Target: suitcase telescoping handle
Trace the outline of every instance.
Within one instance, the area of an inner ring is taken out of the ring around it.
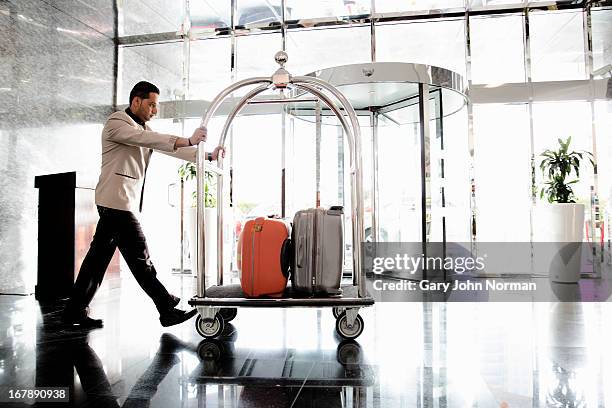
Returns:
[[[350,154],[352,219],[353,229],[353,282],[358,288],[358,297],[366,297],[365,284],[365,274],[362,268],[362,251],[361,244],[364,239],[363,181],[362,176],[361,139],[360,128],[356,112],[345,96],[336,88],[320,78],[311,76],[292,76],[280,69],[273,76],[248,78],[232,84],[219,93],[212,101],[202,119],[201,126],[206,127],[225,99],[238,89],[257,85],[240,99],[228,115],[220,136],[218,145],[224,147],[229,129],[234,119],[247,104],[260,93],[270,89],[282,89],[289,88],[314,95],[337,117],[346,135]],[[205,267],[204,248],[205,248],[203,191],[204,165],[206,161],[204,147],[202,143],[198,147],[197,162],[197,223],[198,227],[197,252],[197,297],[205,297]],[[223,175],[218,173],[217,206],[217,284],[223,285]],[[223,171],[223,159],[221,155],[217,159],[219,169]]]

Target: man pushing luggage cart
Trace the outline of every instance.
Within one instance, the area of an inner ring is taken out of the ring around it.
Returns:
[[[364,321],[358,314],[360,308],[373,305],[375,300],[365,292],[365,272],[362,267],[363,217],[363,193],[361,167],[360,129],[355,111],[341,92],[327,82],[315,77],[292,77],[284,67],[288,55],[282,51],[276,54],[275,58],[280,67],[271,77],[248,78],[231,85],[214,98],[200,123],[204,128],[225,99],[240,88],[256,86],[243,96],[229,113],[221,132],[219,146],[224,146],[231,123],[245,105],[261,93],[269,90],[296,91],[297,97],[288,97],[284,94],[279,98],[260,101],[256,103],[304,103],[305,99],[299,99],[305,93],[311,94],[326,106],[339,120],[347,137],[350,152],[353,267],[353,284],[342,286],[340,291],[336,289],[341,276],[336,267],[340,264],[342,248],[338,256],[322,258],[316,256],[308,259],[306,253],[302,260],[311,259],[318,262],[324,268],[314,265],[301,269],[294,267],[301,278],[297,279],[295,290],[313,294],[309,297],[295,296],[288,290],[281,298],[258,298],[246,297],[240,285],[223,285],[223,262],[217,262],[217,284],[207,287],[205,277],[204,241],[213,237],[204,237],[204,209],[200,199],[197,200],[198,219],[197,294],[188,303],[197,308],[199,315],[196,321],[196,331],[205,338],[213,338],[222,334],[225,323],[236,317],[236,307],[333,307],[337,334],[347,339],[355,339],[363,332]],[[320,220],[320,228],[314,228],[314,224],[306,222],[298,226],[297,237],[302,236],[302,242],[310,242],[312,248],[319,248],[316,243],[328,242],[326,238],[330,237],[342,246],[342,236],[339,231],[342,211],[337,207],[326,211],[315,210],[313,220]],[[223,258],[223,160],[218,158],[217,181],[217,240],[218,260]],[[264,292],[251,292],[252,288],[262,289],[255,280],[260,267],[252,262],[258,258],[251,255],[258,249],[257,242],[265,237],[250,234],[251,253],[246,252],[253,265],[246,265],[247,269],[246,295],[258,295]],[[275,286],[264,294],[278,295],[284,281],[282,267],[276,270]],[[203,152],[199,152],[198,169],[199,196],[203,183]],[[277,249],[276,254],[281,254],[282,235],[274,240]],[[293,248],[299,247],[299,242],[292,242]],[[304,279],[313,278],[311,286]],[[266,224],[255,224],[265,229]],[[325,291],[326,296],[318,296]],[[305,220],[309,217],[297,217]],[[301,262],[299,255],[297,262]]]
[[[171,295],[157,278],[156,270],[151,261],[146,241],[135,211],[142,209],[146,172],[153,150],[188,161],[196,161],[197,145],[206,140],[207,132],[205,127],[196,129],[190,139],[152,131],[147,123],[157,112],[159,89],[151,83],[143,81],[136,84],[130,93],[128,109],[110,115],[102,131],[102,153],[101,172],[95,193],[95,201],[100,217],[93,240],[81,267],[62,317],[64,324],[87,329],[104,327],[102,320],[88,317],[88,307],[101,283],[114,252],[118,248],[140,286],[153,301],[159,313],[161,326],[170,326],[184,322],[195,315],[196,310],[186,311],[176,308],[180,301],[178,297]],[[209,161],[215,160],[223,149],[218,147],[207,155]]]

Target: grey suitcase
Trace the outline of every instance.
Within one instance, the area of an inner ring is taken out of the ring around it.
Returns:
[[[332,296],[339,296],[342,292],[340,285],[343,267],[344,244],[343,233],[343,209],[340,205],[326,209],[318,208],[298,211],[295,215],[293,223],[292,236],[293,255],[291,272],[293,289],[297,292],[308,295],[321,294]]]

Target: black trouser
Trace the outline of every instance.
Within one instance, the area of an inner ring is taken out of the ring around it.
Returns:
[[[98,206],[98,211],[100,216],[94,237],[87,254],[82,264],[65,311],[67,315],[78,317],[86,315],[86,309],[102,282],[106,270],[117,247],[128,265],[132,273],[141,287],[151,298],[160,313],[166,312],[172,308],[172,298],[168,292],[156,276],[156,271],[151,261],[146,241],[139,222],[132,212],[119,210]]]

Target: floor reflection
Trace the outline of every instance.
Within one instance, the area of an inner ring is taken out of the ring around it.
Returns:
[[[38,333],[36,353],[36,387],[69,387],[70,403],[62,406],[92,406],[104,408],[127,407],[149,407],[152,399],[156,394],[159,386],[173,367],[180,362],[179,353],[184,350],[195,351],[195,348],[169,333],[163,333],[159,339],[159,348],[151,358],[148,366],[131,388],[128,396],[121,402],[114,391],[106,373],[104,363],[90,345],[90,332],[86,330],[66,329],[59,320],[61,305],[41,306],[43,322]],[[41,402],[39,406],[48,406],[48,403]]]
[[[59,324],[60,305],[41,306],[32,298],[0,297],[0,386],[60,386],[70,388],[71,403],[56,406],[81,407],[434,407],[438,408],[489,407],[612,407],[612,357],[607,351],[612,340],[612,305],[605,303],[381,303],[360,312],[367,326],[357,342],[343,342],[335,335],[333,314],[327,309],[240,309],[219,340],[204,340],[195,332],[194,321],[168,329],[160,327],[153,305],[144,302],[138,288],[125,284],[101,292],[92,305],[92,315],[106,319],[104,329],[87,332],[66,329]],[[168,283],[185,301],[193,289],[188,283]]]
[[[294,349],[288,349],[273,351],[246,349],[237,349],[232,338],[220,340],[204,340],[198,345],[197,352],[201,364],[190,374],[189,383],[197,385],[196,394],[200,406],[208,406],[208,402],[216,406],[284,407],[288,406],[301,407],[366,407],[368,393],[373,397],[375,384],[375,369],[364,362],[363,352],[360,345],[353,341],[343,341],[333,350],[302,351]],[[214,388],[213,397],[209,395],[209,388]]]
[[[126,399],[116,395],[105,371],[104,363],[89,344],[89,333],[82,331],[63,331],[53,317],[45,321],[46,330],[41,331],[41,340],[47,345],[37,348],[35,386],[40,387],[68,387],[73,400],[63,406],[92,406],[106,408],[149,407],[161,384],[173,368],[181,362],[180,353],[185,352],[197,356],[199,363],[189,375],[181,377],[177,385],[183,388],[186,399],[182,403],[196,403],[198,407],[212,406],[275,407],[366,407],[368,391],[375,385],[374,369],[365,363],[360,344],[350,341],[341,342],[335,350],[302,352],[296,349],[274,350],[276,351],[235,348],[236,329],[231,323],[227,325],[223,337],[219,340],[204,340],[196,345],[182,341],[171,333],[164,333],[160,336],[158,349],[151,358],[148,366],[132,386]]]

